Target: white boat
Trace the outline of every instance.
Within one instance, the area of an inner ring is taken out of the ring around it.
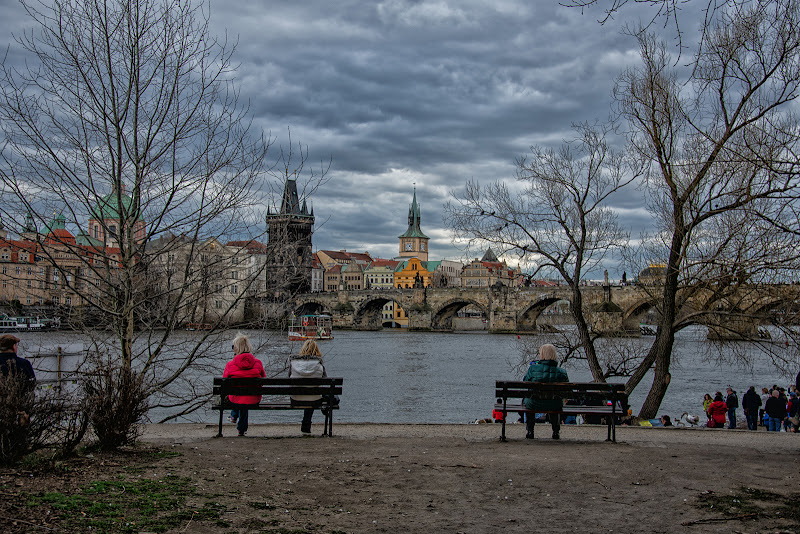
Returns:
[[[18,317],[14,318],[16,321],[19,329],[25,331],[42,330],[45,326],[41,319],[38,317],[34,317],[26,316],[24,317]]]
[[[4,314],[0,314],[0,331],[10,332],[29,331],[37,331],[45,328],[45,321],[37,317],[24,316],[20,317],[10,317]]]
[[[330,315],[314,314],[298,316],[292,315],[290,325],[288,331],[288,337],[289,341],[303,341],[308,339],[321,340],[333,339],[332,328],[332,319]]]

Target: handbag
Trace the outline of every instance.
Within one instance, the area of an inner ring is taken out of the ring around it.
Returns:
[[[800,416],[795,416],[793,417],[789,417],[788,419],[791,424],[796,428],[800,427]]]
[[[715,428],[716,426],[716,424],[714,420],[713,419],[709,419],[706,426],[709,428]]]

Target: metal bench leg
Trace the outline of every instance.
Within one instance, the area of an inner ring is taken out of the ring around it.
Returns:
[[[216,437],[223,437],[222,428],[223,422],[224,408],[220,407],[219,423],[218,428],[218,433]]]

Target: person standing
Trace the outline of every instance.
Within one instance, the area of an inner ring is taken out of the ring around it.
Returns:
[[[774,389],[765,406],[766,413],[769,418],[768,431],[775,431],[779,432],[781,428],[781,424],[787,416],[786,404],[780,397],[780,392],[776,389]]]
[[[0,374],[7,376],[14,374],[26,380],[26,390],[33,391],[36,381],[35,373],[29,360],[18,356],[18,350],[20,339],[13,335],[9,334],[0,336]]]
[[[742,398],[742,407],[746,417],[748,428],[750,430],[757,430],[758,423],[759,409],[762,404],[762,400],[756,392],[754,386],[751,386]]]
[[[762,388],[761,399],[762,403],[762,407],[759,411],[759,422],[762,426],[766,426],[765,417],[765,406],[767,401],[771,396],[768,388]]]
[[[289,373],[289,378],[315,378],[326,377],[327,375],[322,359],[322,354],[316,342],[312,339],[307,339],[303,345],[298,355],[292,356],[290,360]],[[311,432],[312,419],[314,408],[305,408],[301,425],[301,432],[307,434]],[[312,403],[317,403],[322,399],[321,395],[298,395],[291,397],[291,401],[305,404]]]
[[[729,424],[728,429],[736,429],[736,410],[739,406],[738,396],[734,390],[729,386],[726,391],[727,395],[725,402],[727,406],[728,410],[728,418]]]
[[[723,401],[722,392],[716,392],[714,400],[709,407],[708,413],[710,417],[708,425],[713,428],[724,428],[725,424],[726,416],[728,409],[726,403]]]
[[[558,366],[556,348],[551,343],[540,346],[539,355],[539,360],[530,365],[523,381],[548,383],[555,382],[569,382],[568,373]],[[563,405],[562,399],[544,400],[527,398],[524,402],[527,409],[544,411],[561,409]],[[560,439],[560,418],[558,414],[548,414],[552,427],[552,439],[556,440]],[[535,418],[529,415],[526,419],[526,439],[533,439],[534,435]]]
[[[711,404],[713,401],[713,399],[710,394],[706,393],[705,395],[704,393],[703,404],[703,409],[706,415],[708,420],[711,420],[711,416],[709,412],[709,408]]]
[[[233,341],[234,358],[226,364],[223,374],[223,378],[253,378],[266,377],[262,362],[252,354],[252,347],[247,337],[239,333]],[[256,405],[261,401],[261,395],[228,395],[229,401],[238,406],[231,411],[231,422],[237,423],[238,436],[244,436],[248,428],[249,406]]]

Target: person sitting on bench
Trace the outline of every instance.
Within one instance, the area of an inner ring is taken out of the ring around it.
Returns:
[[[316,342],[312,339],[307,339],[303,345],[298,355],[290,357],[289,378],[315,378],[326,377],[327,375],[322,359],[322,354]],[[312,417],[314,408],[305,408],[303,418],[301,424],[301,432],[306,434],[311,432]],[[319,395],[296,395],[291,397],[292,403],[297,402],[310,403],[318,403],[323,398]]]
[[[540,346],[539,355],[539,360],[530,365],[523,381],[548,383],[555,382],[569,382],[567,371],[558,366],[556,348],[551,343]],[[544,400],[528,398],[524,401],[527,409],[545,411],[562,409],[563,403],[561,399]],[[560,439],[560,418],[558,414],[548,414],[553,430],[552,439]],[[527,416],[526,421],[527,439],[533,439],[534,433],[535,417]]]
[[[252,354],[252,347],[247,337],[242,334],[237,334],[233,341],[232,347],[235,357],[225,365],[223,378],[257,378],[266,376],[262,362]],[[261,395],[228,395],[229,402],[240,406],[231,410],[231,422],[236,423],[239,436],[244,436],[248,428],[248,406],[258,404],[261,400]]]

